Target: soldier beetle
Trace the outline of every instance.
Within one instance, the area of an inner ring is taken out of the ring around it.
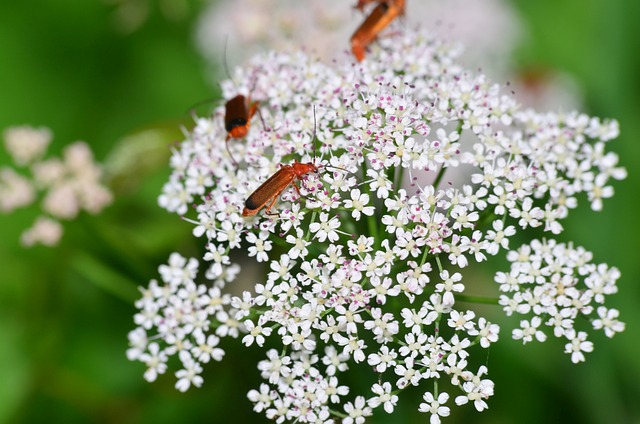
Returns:
[[[248,133],[251,120],[257,111],[264,127],[264,120],[259,109],[260,101],[251,101],[250,97],[239,94],[229,99],[225,104],[225,109],[224,122],[227,135],[225,142],[227,152],[237,169],[238,164],[231,153],[228,143],[230,139],[243,139]],[[227,43],[228,39],[225,36],[223,63],[224,69],[228,77],[234,82],[229,71],[227,60]]]
[[[307,174],[313,172],[318,172],[322,168],[331,168],[352,174],[358,179],[357,175],[346,169],[320,165],[316,165],[312,162],[303,163],[295,161],[289,165],[283,165],[280,169],[253,192],[245,202],[244,208],[242,212],[242,216],[247,217],[256,215],[264,206],[267,214],[270,214],[271,209],[283,191],[292,184],[299,196],[303,196],[295,180],[300,180]]]
[[[303,163],[295,161],[293,164],[283,166],[273,175],[268,179],[249,196],[245,202],[245,206],[242,212],[242,216],[247,217],[256,215],[262,208],[266,206],[265,212],[269,215],[271,209],[279,197],[286,188],[292,185],[301,197],[301,192],[295,180],[301,180],[304,175],[311,172],[317,172],[321,166],[316,166],[313,162]]]
[[[266,206],[265,212],[269,215],[271,209],[283,191],[292,184],[299,196],[303,196],[295,180],[302,180],[303,176],[311,172],[318,172],[322,165],[316,165],[312,162],[303,163],[295,161],[289,165],[284,165],[252,193],[245,202],[244,208],[242,212],[242,216],[247,217],[256,215],[262,208]],[[312,141],[314,148],[314,161],[316,150],[315,144],[316,136],[315,132],[316,120],[315,106],[314,109],[314,133]]]
[[[305,175],[312,172],[318,172],[322,168],[332,168],[356,175],[346,169],[330,167],[332,166],[317,165],[312,162],[305,163],[294,161],[294,164],[284,165],[260,186],[246,199],[242,214],[243,217],[249,217],[255,215],[264,207],[267,214],[270,214],[271,209],[281,194],[292,184],[298,195],[302,197],[302,194],[298,185],[295,180],[302,180]],[[314,133],[312,141],[314,148],[314,162],[316,155],[316,112],[314,106]]]
[[[378,4],[366,18],[351,37],[352,51],[356,59],[360,61],[364,60],[366,47],[376,38],[378,34],[398,16],[404,14],[405,4],[405,0],[378,0]],[[355,7],[361,10],[369,3],[375,0],[359,0]]]
[[[227,132],[227,136],[225,140],[226,148],[235,166],[238,167],[238,165],[230,151],[228,142],[231,138],[238,139],[244,138],[248,133],[252,117],[258,112],[264,127],[264,122],[258,108],[260,103],[257,101],[251,102],[250,98],[244,96],[239,94],[225,102],[225,114],[224,118],[225,128]]]

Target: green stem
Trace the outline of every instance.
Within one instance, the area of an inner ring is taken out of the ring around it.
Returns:
[[[425,263],[427,259],[428,255],[428,250],[429,249],[425,248],[423,254],[422,259],[421,257],[420,267],[422,267]]]
[[[446,171],[446,169],[443,165],[443,167],[441,167],[435,180],[433,183],[433,187],[436,188],[437,188],[441,181]]]
[[[317,211],[315,210],[313,210],[311,218],[307,226],[306,225],[307,230],[310,226],[315,220],[317,215]],[[305,241],[309,241],[311,237],[311,232],[309,231],[308,230],[305,236]]]
[[[394,187],[394,188],[398,187],[402,187],[403,173],[403,168],[397,168],[393,167],[391,172],[393,172],[391,181],[393,181]]]
[[[381,239],[380,242],[378,236],[378,230],[377,219],[375,213],[371,216],[367,216],[367,223],[370,236],[374,238],[374,243],[378,244],[378,241],[381,243]]]
[[[440,274],[443,270],[442,263],[441,263],[439,255],[436,255],[435,257],[438,268]]]
[[[330,409],[330,414],[341,418],[345,418],[348,416],[347,414],[340,411],[335,411],[337,410]]]

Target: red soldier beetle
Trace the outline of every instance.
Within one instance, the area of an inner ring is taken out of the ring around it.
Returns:
[[[239,94],[225,102],[225,111],[224,122],[227,135],[225,142],[226,148],[229,155],[236,168],[238,167],[238,163],[231,153],[228,143],[230,139],[242,139],[248,134],[251,120],[257,111],[264,127],[264,120],[259,109],[260,101],[254,101],[252,103],[250,96],[246,96]],[[227,44],[227,38],[225,38],[224,49],[223,64],[225,71],[230,79],[234,82],[230,74],[226,58]]]
[[[300,197],[302,197],[301,191],[295,180],[297,179],[301,181],[306,174],[313,172],[319,172],[320,168],[334,168],[330,166],[316,165],[312,162],[303,163],[295,161],[289,165],[283,165],[280,169],[253,192],[245,202],[245,206],[242,212],[242,216],[247,217],[256,215],[264,206],[267,214],[270,214],[271,209],[283,191],[292,185]],[[352,174],[355,176],[352,172],[341,168],[335,168]]]
[[[379,3],[366,18],[351,37],[352,51],[355,57],[358,61],[362,61],[365,56],[365,49],[377,36],[382,30],[386,27],[398,16],[404,14],[405,4],[405,0],[378,0]],[[361,10],[367,4],[375,0],[359,0],[355,7]]]
[[[312,172],[318,172],[322,168],[332,168],[334,167],[320,165],[316,165],[312,162],[305,163],[294,161],[294,164],[284,165],[260,186],[246,199],[242,214],[243,217],[248,217],[256,215],[264,206],[266,214],[270,214],[271,209],[281,194],[292,184],[299,196],[303,197],[298,185],[295,180],[302,180],[305,175]],[[314,108],[314,133],[312,141],[314,145],[314,161],[316,154],[316,146],[315,142],[316,138],[316,113]],[[337,169],[353,174],[352,172],[342,168],[333,168]]]
[[[224,121],[227,134],[225,141],[227,152],[237,169],[238,164],[231,153],[229,147],[228,142],[231,138],[238,139],[244,138],[248,133],[252,117],[258,112],[264,127],[264,121],[261,114],[258,109],[260,102],[257,101],[251,102],[250,98],[246,97],[242,94],[238,94],[225,103],[225,112]]]
[[[245,202],[245,206],[242,212],[242,216],[247,217],[256,215],[262,208],[266,206],[265,212],[269,215],[271,209],[279,197],[286,188],[292,185],[301,197],[301,192],[295,180],[302,180],[303,176],[311,172],[317,172],[322,167],[311,162],[301,163],[296,161],[292,164],[283,166],[273,175],[254,191]]]
[[[303,176],[311,172],[318,172],[322,165],[316,165],[312,162],[304,163],[294,161],[294,163],[289,165],[284,165],[252,193],[245,202],[245,206],[242,212],[242,216],[247,217],[256,215],[262,208],[266,206],[265,212],[269,215],[271,209],[283,191],[292,184],[299,196],[303,196],[295,180],[302,180]],[[316,115],[314,106],[314,133],[312,141],[314,148],[314,161],[316,149],[315,145],[316,135]]]
[[[239,94],[226,101],[225,105],[224,122],[224,126],[227,133],[225,140],[226,149],[229,156],[236,168],[238,168],[238,164],[230,150],[229,143],[229,139],[241,139],[247,136],[250,126],[251,120],[257,112],[263,125],[266,128],[262,114],[259,109],[260,101],[251,101],[250,96],[246,96],[242,94]],[[194,107],[211,101],[217,99],[211,99],[197,103]],[[225,71],[229,74],[225,59]],[[235,85],[235,82],[229,77]]]

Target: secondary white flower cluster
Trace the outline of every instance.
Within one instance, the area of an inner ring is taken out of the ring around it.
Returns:
[[[201,384],[201,348],[214,328],[216,336],[243,334],[244,345],[280,344],[258,366],[265,383],[248,394],[256,410],[277,421],[362,423],[377,407],[393,413],[399,394],[410,385],[423,387],[424,403],[416,406],[435,423],[448,414],[451,394],[456,405],[472,403],[479,412],[485,409],[494,387],[485,365],[476,365],[484,350],[498,340],[498,326],[460,306],[459,300],[470,300],[462,273],[471,263],[482,261],[508,247],[511,236],[532,226],[557,234],[563,229],[559,223],[577,203],[579,194],[586,194],[595,210],[613,193],[608,180],[625,177],[614,153],[605,152],[605,142],[617,136],[617,124],[578,114],[559,115],[520,111],[517,104],[483,76],[468,72],[455,64],[455,51],[422,33],[404,30],[373,44],[365,61],[356,65],[351,58],[328,66],[301,53],[273,53],[258,57],[222,85],[226,99],[241,93],[259,103],[263,123],[254,117],[246,140],[229,140],[228,149],[240,166],[236,167],[225,146],[224,110],[221,106],[211,117],[200,118],[171,158],[172,174],[159,199],[160,206],[185,217],[194,204],[194,236],[205,238],[208,281],[214,281],[212,290],[193,282],[198,261],[172,258],[174,281],[162,271],[164,284],[153,282],[138,305],[137,328],[129,335],[135,348],[129,357],[146,363],[148,380],[165,371],[170,355],[178,355],[185,369],[178,370],[178,389]],[[253,291],[228,299],[220,294],[221,280],[232,282],[237,270],[230,262],[229,252],[239,248],[271,269]],[[246,199],[284,164],[299,162],[318,165],[321,172],[298,175],[301,197],[288,183],[289,167],[262,189],[263,197],[255,202],[267,209],[272,198],[277,200],[268,213],[264,210],[251,217],[242,217]],[[352,372],[370,385],[371,393],[355,393],[347,382]],[[218,346],[216,337],[205,350]]]
[[[253,55],[266,49],[279,50],[302,46],[326,61],[340,57],[350,47],[349,38],[375,6],[376,1],[364,7],[362,13],[354,9],[355,1],[334,0],[216,0],[203,10],[198,23],[195,40],[201,53],[216,70],[223,58],[230,63],[242,63]],[[526,37],[525,25],[510,2],[503,0],[422,0],[405,2],[406,12],[402,19],[404,27],[418,25],[432,30],[436,38],[464,45],[464,53],[459,59],[470,69],[480,68],[490,76],[509,82],[518,101],[528,106],[569,110],[577,108],[581,103],[581,92],[570,76],[553,69],[540,67],[518,68],[508,59],[520,40]]]
[[[239,62],[266,48],[277,50],[301,45],[327,60],[338,57],[349,48],[349,38],[371,10],[373,5],[364,8],[362,14],[354,8],[355,3],[342,0],[309,0],[302,2],[294,0],[223,0],[213,2],[205,9],[199,21],[196,36],[197,45],[204,56],[216,65],[220,62],[223,52],[223,40],[228,43],[227,54],[233,64]],[[438,39],[460,42],[466,47],[465,59],[469,67],[481,66],[485,69],[500,70],[506,66],[506,59],[521,37],[524,25],[511,4],[504,0],[450,0],[446,2],[435,0],[406,1],[406,13],[403,19],[405,26],[421,25],[433,29]]]
[[[212,283],[211,287],[195,283],[199,265],[196,259],[186,259],[174,252],[169,259],[168,264],[159,266],[162,284],[155,280],[151,281],[142,298],[135,303],[141,312],[135,315],[134,320],[139,327],[129,334],[131,348],[126,352],[129,360],[140,360],[148,366],[144,376],[150,382],[166,371],[168,357],[177,353],[184,368],[176,373],[178,380],[176,386],[180,391],[185,391],[192,385],[199,387],[202,383],[202,363],[207,363],[212,359],[219,361],[223,359],[224,351],[217,347],[220,338],[213,334],[208,334],[212,318],[220,322],[230,321],[224,310],[224,306],[230,304],[230,296],[221,294],[225,284],[225,277],[229,280],[236,278],[233,268],[229,268],[226,276],[220,275],[211,279]],[[237,325],[220,327],[216,331],[221,335],[238,335]],[[158,332],[150,341],[146,331],[153,328]],[[163,344],[162,349],[159,342]]]
[[[506,258],[512,263],[510,273],[497,273],[495,280],[500,286],[500,291],[507,293],[500,296],[500,303],[509,317],[514,313],[533,317],[520,322],[520,328],[513,331],[513,339],[521,339],[525,344],[535,339],[542,342],[546,339],[546,335],[539,326],[543,324],[553,329],[553,334],[557,337],[565,337],[569,342],[565,347],[565,353],[571,354],[571,360],[575,363],[585,361],[584,352],[591,352],[594,348],[592,342],[586,340],[587,332],[575,329],[576,318],[588,318],[597,312],[597,318],[590,319],[593,329],[603,329],[607,337],[612,337],[617,332],[624,331],[626,325],[618,320],[619,310],[603,306],[606,296],[617,292],[616,280],[621,276],[617,267],[610,268],[605,264],[591,264],[592,254],[582,248],[574,248],[552,240],[544,241],[534,240],[529,244],[521,246],[518,250],[509,252]]]
[[[41,207],[44,215],[38,217],[32,227],[24,231],[21,237],[22,245],[29,246],[39,243],[49,246],[57,244],[62,234],[63,230],[59,220],[73,220],[82,209],[93,214],[98,213],[112,201],[112,194],[101,182],[103,169],[94,162],[92,152],[87,144],[79,141],[69,145],[64,150],[62,158],[42,159],[53,136],[48,128],[35,128],[23,126],[9,128],[4,131],[5,147],[17,167],[26,167],[31,174],[29,178],[8,167],[0,167],[0,210],[5,213],[9,213],[19,208],[27,206],[35,202],[39,192],[44,192]]]

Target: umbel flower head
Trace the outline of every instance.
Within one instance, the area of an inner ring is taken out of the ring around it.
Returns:
[[[177,355],[183,367],[176,372],[178,390],[202,385],[202,364],[222,358],[221,337],[241,338],[244,345],[273,346],[257,366],[264,383],[247,394],[255,410],[276,421],[361,423],[376,410],[392,413],[405,388],[419,385],[425,402],[414,405],[435,423],[450,413],[451,406],[471,403],[479,411],[486,409],[494,390],[482,352],[498,340],[499,327],[461,305],[460,300],[470,300],[465,278],[468,267],[507,250],[512,236],[524,230],[556,235],[562,232],[561,222],[585,197],[596,211],[612,193],[609,181],[625,177],[616,155],[605,150],[606,143],[618,135],[618,124],[578,113],[558,114],[524,110],[485,77],[456,66],[456,52],[420,31],[404,30],[374,43],[365,61],[355,64],[351,58],[327,65],[301,53],[271,53],[257,57],[222,85],[227,100],[240,93],[259,103],[264,125],[255,118],[246,139],[225,141],[224,108],[218,108],[212,116],[199,118],[171,158],[172,173],[159,199],[160,206],[194,223],[193,234],[206,245],[204,281],[197,276],[201,260],[173,254],[137,302],[136,329],[130,333],[129,358],[147,364],[146,379],[152,381],[167,370],[169,357]],[[526,341],[542,333],[541,324],[553,326],[555,335],[565,337],[574,362],[584,359],[581,352],[590,351],[585,331],[574,326],[574,317],[599,312],[591,327],[612,334],[623,329],[615,309],[593,308],[614,291],[618,270],[588,263],[592,258],[583,250],[545,240],[508,254],[514,265],[511,273],[495,276],[504,294],[499,300],[508,314],[533,312],[536,316],[513,335]],[[241,215],[248,197],[280,168],[293,162],[312,163],[320,169],[300,176],[297,189],[287,182],[266,187],[275,203],[249,218]],[[270,268],[262,280],[238,297],[224,294],[224,287],[235,280],[239,266],[230,262],[229,253],[237,248]],[[358,392],[344,382],[348,373],[358,373],[359,381],[370,381],[370,391]]]
[[[9,167],[0,167],[0,212],[10,213],[19,208],[29,206],[37,200],[37,195],[43,193],[41,204],[42,215],[37,218],[33,225],[22,233],[21,242],[23,246],[29,247],[39,243],[48,246],[56,246],[63,233],[62,220],[74,220],[82,210],[95,215],[112,202],[112,194],[103,183],[103,170],[101,164],[95,162],[91,148],[83,141],[77,141],[65,147],[62,158],[43,158],[52,139],[52,132],[47,128],[35,128],[28,126],[18,126],[5,129],[3,133],[5,147],[17,169]],[[31,174],[27,178],[24,173]]]

